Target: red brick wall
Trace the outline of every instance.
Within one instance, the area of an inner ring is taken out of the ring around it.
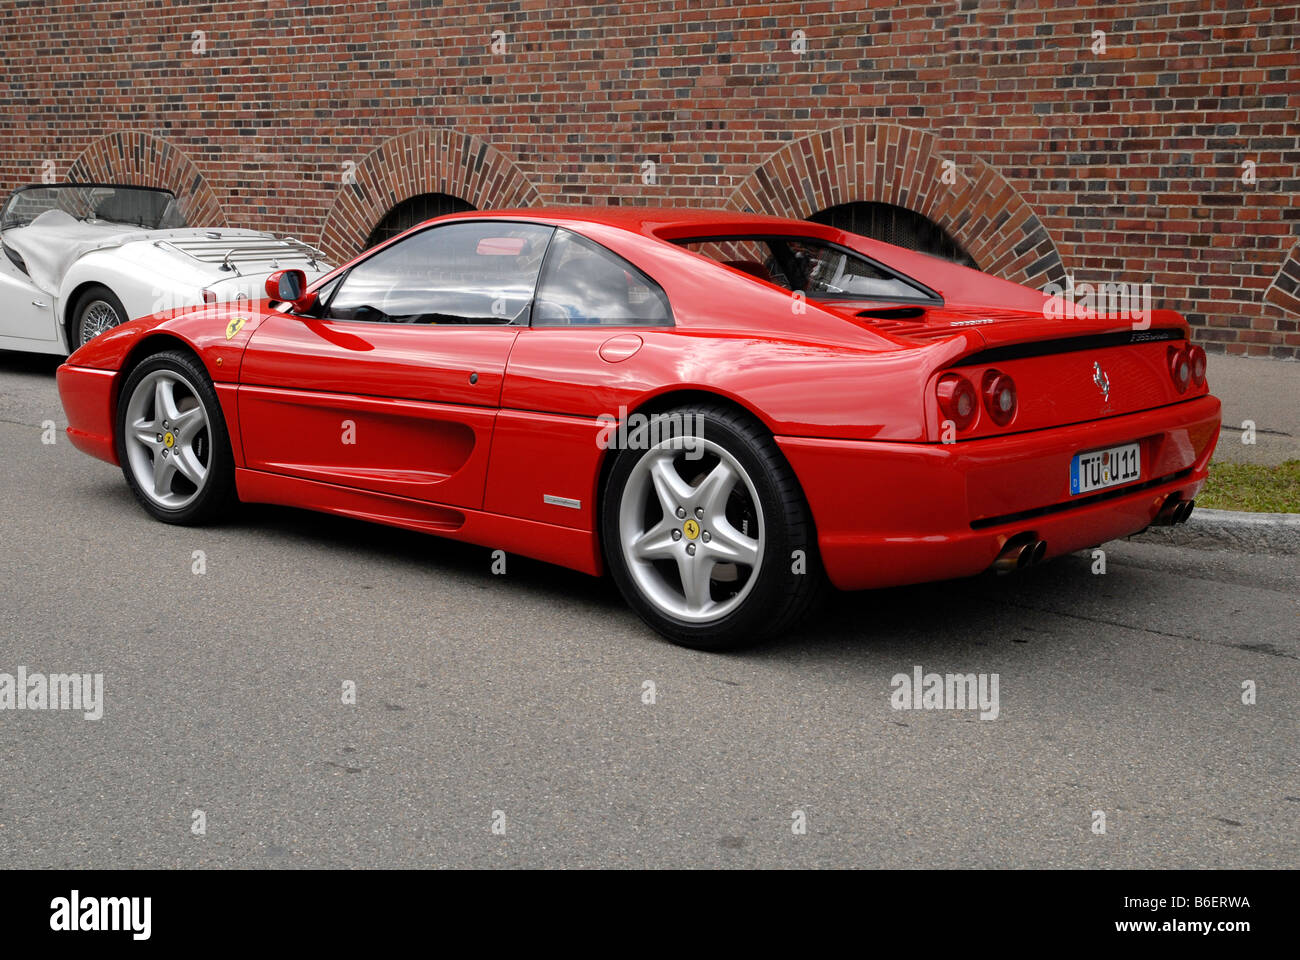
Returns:
[[[427,189],[447,189],[480,206],[571,202],[762,206],[804,217],[832,201],[891,198],[944,223],[987,270],[1040,286],[1070,270],[1078,281],[1153,281],[1158,303],[1186,313],[1211,349],[1300,357],[1300,11],[1295,3],[1154,2],[1137,4],[804,2],[755,5],[648,3],[566,6],[530,0],[473,6],[398,0],[345,4],[266,0],[220,3],[9,3],[0,6],[6,93],[0,124],[0,188],[55,176],[115,174],[174,187],[209,219],[302,235],[344,256],[394,201]],[[507,34],[504,56],[489,49],[494,29]],[[1093,53],[1093,30],[1105,30],[1106,53]],[[195,53],[193,31],[204,31],[205,53]],[[1254,163],[1255,183],[1242,182],[1244,162]],[[654,183],[643,182],[646,160],[656,163]],[[802,30],[806,50],[791,49]]]

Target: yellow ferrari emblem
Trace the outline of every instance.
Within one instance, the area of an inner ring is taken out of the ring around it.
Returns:
[[[246,322],[247,318],[240,316],[231,319],[227,325],[226,330],[226,339],[230,340],[240,331]]]
[[[684,524],[683,528],[683,532],[687,539],[694,540],[699,536],[700,530],[698,523],[693,519],[687,519]]]
[[[165,446],[169,448],[174,447],[175,438],[173,432],[168,432],[164,434],[163,441]]]

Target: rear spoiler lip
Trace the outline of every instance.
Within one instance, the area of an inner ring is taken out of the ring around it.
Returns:
[[[1186,339],[1188,334],[1185,326],[1163,326],[1138,330],[1130,328],[1124,330],[1078,334],[1062,337],[1051,337],[989,346],[960,358],[954,365],[983,365],[1054,354],[1061,354],[1152,342],[1172,341]]]

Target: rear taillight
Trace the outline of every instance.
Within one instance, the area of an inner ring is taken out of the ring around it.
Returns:
[[[204,289],[202,292],[203,301],[206,306],[217,302],[217,295],[215,291],[208,289]]]
[[[1170,374],[1176,388],[1181,393],[1187,390],[1191,380],[1192,366],[1187,349],[1180,347],[1171,347],[1168,354],[1168,361]]]
[[[1011,377],[996,370],[988,370],[984,375],[982,383],[982,394],[985,408],[995,423],[1000,426],[1008,425],[1016,415],[1017,399],[1015,384]]]
[[[1191,368],[1191,381],[1198,387],[1204,386],[1206,382],[1206,374],[1207,360],[1205,350],[1199,346],[1191,346],[1188,351],[1189,360]]]
[[[943,376],[938,380],[937,391],[939,404],[944,417],[952,422],[958,430],[964,430],[973,423],[977,412],[977,398],[975,389],[971,382],[961,375],[950,373]]]

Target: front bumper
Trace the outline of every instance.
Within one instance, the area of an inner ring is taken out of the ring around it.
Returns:
[[[113,436],[117,391],[117,371],[77,366],[65,363],[56,370],[56,384],[69,423],[67,434],[74,447],[96,458],[118,465]]]
[[[945,445],[778,437],[777,442],[799,478],[816,522],[821,557],[832,584],[843,590],[873,588],[970,576],[989,568],[1008,539],[1024,533],[1045,541],[1050,558],[1135,533],[1149,526],[1163,500],[1173,492],[1190,500],[1203,485],[1220,429],[1219,399],[1206,396],[1160,408],[1082,424]],[[1134,483],[1079,497],[1069,496],[1069,464],[1076,453],[1137,441],[1141,444],[1142,474]]]

